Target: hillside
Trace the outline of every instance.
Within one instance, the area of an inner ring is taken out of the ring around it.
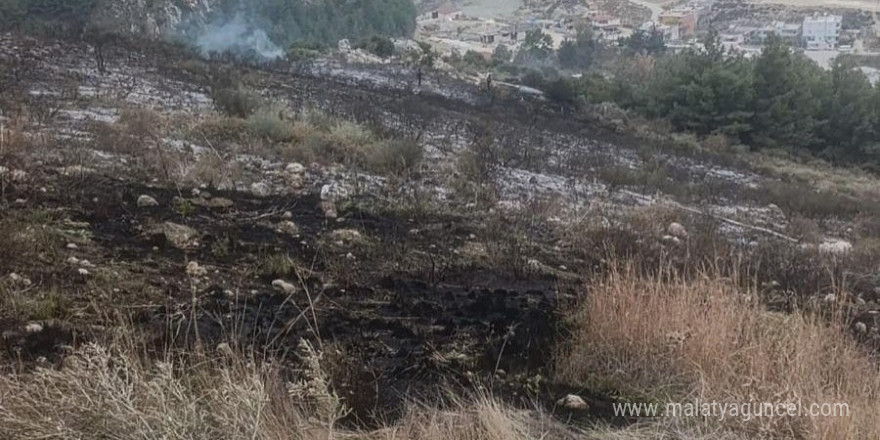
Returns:
[[[876,438],[879,386],[875,356],[880,338],[880,195],[878,178],[862,171],[736,149],[650,127],[612,105],[600,104],[578,111],[531,96],[442,77],[416,87],[415,73],[406,66],[325,64],[310,71],[281,63],[265,69],[193,57],[187,50],[158,43],[108,46],[99,72],[92,46],[73,40],[39,40],[13,33],[0,36],[0,356],[0,438],[282,439],[289,438],[525,439],[530,438]],[[726,401],[847,401],[854,414],[849,418],[649,419],[614,414],[620,402],[682,402],[697,396]]]
[[[158,0],[154,1],[132,0],[2,0],[0,4],[0,28],[25,30],[37,34],[56,36],[94,31],[152,39],[170,39],[193,43],[202,35],[238,19],[248,27],[248,31],[259,30],[266,32],[273,43],[284,49],[295,43],[329,45],[334,46],[339,39],[347,38],[357,41],[373,35],[410,36],[414,30],[416,10],[411,0],[373,0],[358,2],[335,0],[309,1],[267,0],[252,1],[230,0]]]

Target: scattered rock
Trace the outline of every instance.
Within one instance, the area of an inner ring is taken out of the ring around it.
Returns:
[[[325,218],[330,219],[334,219],[338,218],[338,214],[335,203],[333,201],[325,200],[320,201],[320,207],[322,211]]]
[[[32,283],[30,279],[21,276],[16,273],[10,273],[8,276],[9,279],[13,284],[25,286],[30,286]]]
[[[77,271],[79,275],[84,276],[89,276],[90,274],[90,273],[87,269],[83,268],[79,268]]]
[[[28,176],[27,172],[23,170],[11,169],[0,165],[0,178],[7,178],[13,182],[22,182],[26,180]]]
[[[565,408],[584,411],[589,409],[589,405],[580,397],[573,394],[569,394],[564,397],[557,400],[556,404]]]
[[[859,322],[855,323],[854,328],[856,332],[862,334],[866,334],[868,330],[867,325],[863,322]]]
[[[287,164],[285,168],[285,172],[289,174],[296,174],[300,175],[306,173],[306,167],[299,163],[293,162]]]
[[[282,218],[286,220],[289,220],[293,218],[293,215],[291,211],[286,211],[282,214]]]
[[[837,302],[837,297],[834,293],[829,293],[823,298],[823,302],[824,302],[828,304],[832,304]]]
[[[199,235],[197,231],[190,227],[170,222],[165,222],[152,228],[151,234],[163,236],[171,245],[179,249],[185,249],[196,245],[195,240]]]
[[[664,235],[661,239],[662,242],[666,244],[673,245],[678,245],[681,243],[681,239],[677,237],[670,235]]]
[[[186,266],[186,272],[189,276],[194,277],[201,277],[206,276],[208,272],[207,269],[201,266],[195,261],[190,261]]]
[[[216,351],[226,356],[230,356],[234,354],[234,353],[229,344],[224,342],[225,343],[221,343],[216,346]]]
[[[669,224],[667,228],[667,233],[672,236],[679,239],[685,239],[688,237],[688,233],[684,226],[676,222],[674,222]]]
[[[285,181],[293,193],[303,188],[305,184],[305,178],[306,168],[302,165],[296,162],[287,164],[283,176]]]
[[[140,195],[137,200],[137,206],[141,208],[151,207],[155,207],[159,205],[158,201],[154,198],[148,195]]]
[[[327,184],[322,186],[320,193],[320,197],[322,201],[337,201],[344,198],[348,196],[348,191],[342,186],[338,184],[335,183],[331,184]]]
[[[338,244],[343,245],[347,245],[359,243],[363,241],[362,235],[359,231],[352,229],[338,229],[331,232],[330,235],[331,239]]]
[[[818,249],[819,253],[827,255],[836,256],[840,256],[848,254],[853,248],[852,244],[847,241],[843,240],[829,240],[819,244]]]
[[[264,182],[255,182],[250,185],[250,192],[254,195],[260,197],[265,197],[271,195],[271,190],[268,184]]]
[[[66,248],[71,250],[75,250],[78,249],[78,245],[75,243],[70,242],[72,243],[67,243]]]
[[[297,292],[297,287],[292,284],[280,279],[276,279],[271,283],[274,288],[279,291],[286,294],[291,294]]]
[[[28,323],[24,328],[25,332],[28,333],[37,333],[42,332],[44,328],[41,324],[37,323]]]
[[[278,223],[275,228],[278,233],[294,236],[298,236],[300,232],[298,226],[292,221],[287,220]]]

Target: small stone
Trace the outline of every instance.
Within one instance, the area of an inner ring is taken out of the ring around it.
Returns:
[[[208,272],[206,268],[202,267],[195,261],[190,261],[186,266],[186,272],[189,276],[194,277],[199,277],[206,276]]]
[[[224,343],[217,344],[216,351],[224,355],[228,356],[234,354],[229,344],[224,342]]]
[[[667,233],[672,236],[680,239],[684,239],[688,237],[688,233],[684,226],[676,222],[674,222],[669,224],[667,228]]]
[[[90,273],[87,269],[83,268],[80,268],[76,271],[82,276],[86,276],[90,275]]]
[[[681,239],[677,237],[670,235],[664,235],[661,239],[662,242],[669,245],[678,245],[681,243]]]
[[[306,169],[302,164],[294,162],[290,163],[288,163],[285,168],[285,171],[290,174],[301,174],[305,173]]]
[[[834,293],[829,293],[823,298],[823,302],[830,304],[832,303],[836,303],[837,301],[837,297]]]
[[[197,240],[199,234],[196,230],[190,227],[170,222],[166,222],[151,228],[149,233],[158,236],[164,236],[165,240],[173,246],[179,249],[193,247],[197,247]]]
[[[78,249],[78,245],[75,243],[67,243],[66,248],[69,249],[73,250]]]
[[[282,218],[288,220],[289,220],[293,218],[293,215],[291,211],[286,211],[282,214]]]
[[[41,324],[37,323],[28,323],[24,328],[25,332],[28,333],[37,333],[42,332],[44,328]]]
[[[80,264],[80,260],[76,257],[72,256],[66,260],[68,264],[74,265],[78,265]]]
[[[193,197],[197,197],[201,194],[201,190],[197,188],[193,188],[191,191],[191,193]]]
[[[298,236],[300,232],[298,226],[293,222],[288,220],[280,222],[276,225],[276,231],[279,233],[294,236]]]
[[[17,199],[16,199],[14,203],[20,205],[26,204],[27,203],[25,199],[19,198]]]
[[[291,294],[297,292],[297,287],[292,284],[280,279],[275,279],[272,283],[273,288],[283,293],[287,294]]]
[[[158,201],[154,198],[148,195],[140,195],[137,200],[137,206],[141,208],[150,207],[155,207],[159,205]]]
[[[264,182],[255,182],[250,185],[250,192],[254,195],[260,197],[265,197],[271,195],[271,190],[268,185]]]
[[[320,207],[323,213],[325,218],[330,219],[335,219],[339,216],[334,202],[328,200],[324,200],[320,202]]]
[[[867,325],[863,322],[857,322],[854,326],[856,332],[862,334],[866,334],[868,330]]]
[[[11,273],[7,276],[12,283],[21,285],[26,286],[26,287],[31,285],[32,283],[30,279],[21,276],[16,273]]]
[[[569,394],[564,397],[559,399],[556,404],[563,407],[574,410],[588,410],[589,408],[588,404],[580,397],[573,394]]]

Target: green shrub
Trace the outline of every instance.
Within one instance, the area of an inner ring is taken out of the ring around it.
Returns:
[[[285,142],[293,139],[293,128],[290,122],[284,119],[283,109],[278,106],[267,106],[261,108],[248,117],[247,122],[248,132],[253,136],[269,140],[275,142]]]

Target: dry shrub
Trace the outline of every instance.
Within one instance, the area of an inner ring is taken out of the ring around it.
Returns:
[[[411,139],[392,139],[375,144],[370,150],[366,159],[366,165],[367,169],[380,174],[400,176],[406,176],[416,171],[422,160],[423,156],[423,151],[422,147],[418,141]]]
[[[222,343],[214,354],[166,354],[165,361],[150,361],[116,343],[109,348],[94,344],[87,345],[67,357],[60,368],[40,367],[33,372],[0,376],[0,438],[19,439],[105,439],[268,440],[401,439],[424,440],[513,440],[539,437],[542,423],[530,423],[527,413],[509,410],[488,396],[466,401],[458,400],[446,411],[414,404],[405,417],[397,423],[374,431],[354,431],[341,428],[336,423],[347,411],[330,387],[327,374],[322,371],[322,355],[309,344],[301,343],[298,352],[304,363],[294,379],[284,381],[276,364],[244,356]]]
[[[196,187],[203,184],[212,188],[229,189],[233,189],[240,180],[242,174],[242,170],[240,164],[232,158],[224,158],[212,152],[207,152],[197,156],[187,170],[184,180]]]
[[[773,203],[779,206],[789,215],[798,215],[813,219],[836,218],[851,218],[862,214],[879,212],[875,206],[876,202],[868,200],[859,200],[832,190],[813,190],[810,185],[802,183],[792,183],[776,181],[764,183],[761,188],[752,191],[751,197],[765,205]]]
[[[795,238],[804,243],[819,243],[822,238],[822,232],[817,223],[813,220],[799,216],[794,216],[789,222],[787,229],[788,235]]]
[[[212,96],[215,106],[220,113],[229,116],[241,118],[246,118],[259,109],[263,104],[262,98],[255,92],[239,86],[235,87],[220,88],[212,91]]]
[[[479,394],[471,401],[454,400],[452,408],[444,410],[423,407],[412,409],[398,426],[387,430],[382,437],[386,439],[433,440],[513,440],[539,438],[540,434],[527,413],[514,411],[500,404],[489,396]]]
[[[732,282],[709,273],[692,280],[685,280],[667,273],[656,276],[641,276],[630,266],[611,272],[604,280],[591,286],[586,303],[572,316],[573,336],[569,350],[561,356],[557,366],[559,376],[564,380],[589,386],[613,389],[642,400],[684,402],[695,400],[736,403],[763,402],[844,403],[849,405],[850,417],[785,418],[756,417],[749,420],[730,418],[707,426],[714,428],[723,427],[743,435],[776,438],[855,439],[879,437],[880,419],[875,418],[880,408],[880,378],[877,366],[843,331],[844,324],[801,313],[781,314],[765,311],[753,291],[737,288]]]
[[[192,131],[196,136],[192,141],[198,143],[203,142],[206,140],[215,146],[219,146],[230,142],[235,143],[242,142],[246,139],[247,127],[247,120],[239,118],[220,116],[209,117],[199,123]]]
[[[0,163],[7,166],[16,162],[27,151],[28,139],[25,131],[26,127],[26,121],[22,118],[16,118],[7,123],[0,121]]]

